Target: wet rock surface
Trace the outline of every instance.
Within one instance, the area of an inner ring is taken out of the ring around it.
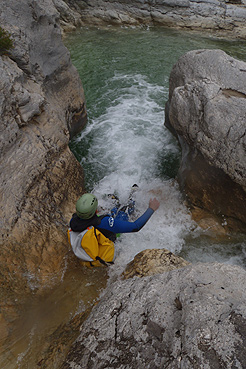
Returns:
[[[86,122],[86,114],[84,94],[79,75],[71,63],[69,53],[62,42],[58,21],[59,15],[52,2],[47,0],[38,1],[26,0],[21,3],[16,0],[2,0],[1,5],[0,21],[3,28],[10,33],[14,46],[7,55],[0,56],[1,79],[0,84],[0,123],[1,139],[0,143],[1,161],[0,179],[1,187],[0,195],[1,207],[0,213],[1,225],[1,270],[0,274],[2,303],[1,308],[7,314],[6,319],[12,319],[10,306],[14,305],[14,294],[20,295],[18,301],[29,292],[35,293],[45,287],[52,285],[61,279],[66,262],[65,258],[68,251],[66,228],[70,216],[74,209],[74,203],[83,190],[83,170],[68,148],[69,138],[80,131]]]
[[[127,266],[123,274],[124,278],[127,279],[131,278],[135,276],[141,277],[144,276],[148,276],[173,270],[177,268],[181,268],[189,265],[189,262],[178,256],[177,256],[168,250],[164,249],[147,249],[137,254],[133,260]]]
[[[77,368],[152,368],[219,368],[244,368],[246,364],[245,342],[246,338],[246,312],[245,308],[246,296],[245,280],[246,271],[239,267],[215,263],[213,264],[198,264],[156,275],[119,281],[108,287],[103,297],[81,328],[81,334],[72,347],[62,369]]]
[[[190,203],[195,206],[224,217],[229,229],[236,230],[245,230],[246,220],[246,214],[244,205],[246,184],[245,140],[246,104],[246,63],[235,59],[220,50],[198,50],[189,52],[180,58],[171,72],[170,79],[169,100],[166,108],[166,125],[178,138],[182,147],[182,161],[178,176],[181,187],[187,195]]]

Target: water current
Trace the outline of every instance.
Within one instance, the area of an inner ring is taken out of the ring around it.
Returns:
[[[83,28],[66,36],[65,43],[71,53],[72,60],[79,72],[84,87],[87,104],[88,122],[86,127],[71,143],[71,149],[84,168],[86,189],[97,194],[102,212],[108,211],[113,204],[106,194],[116,193],[122,204],[126,202],[133,184],[137,183],[139,187],[134,194],[136,205],[135,218],[147,208],[149,199],[155,196],[160,200],[160,206],[143,229],[138,233],[121,235],[116,244],[116,264],[110,268],[109,281],[116,279],[130,260],[141,250],[149,248],[166,248],[192,262],[216,261],[237,264],[246,267],[246,242],[242,236],[229,236],[223,241],[209,237],[209,232],[200,229],[192,220],[175,180],[180,160],[180,149],[176,141],[164,125],[164,113],[165,103],[168,99],[168,80],[172,67],[181,55],[187,51],[200,48],[221,49],[239,59],[246,60],[246,44],[241,41],[227,41],[204,35],[188,32],[169,30],[162,28],[117,28],[109,27],[102,29]],[[78,265],[67,270],[60,285],[41,298],[34,298],[29,301],[24,314],[11,329],[11,334],[1,353],[0,368],[8,369],[59,368],[59,356],[68,344],[68,340],[73,340],[79,331],[70,322],[94,303],[106,280],[105,273],[97,270],[84,270]],[[67,331],[66,340],[63,332]]]
[[[161,201],[161,206],[144,228],[139,233],[122,235],[116,245],[117,255],[115,270],[119,271],[140,251],[147,248],[166,248],[183,256],[191,262],[204,261],[216,261],[246,266],[246,239],[229,237],[224,241],[212,239],[193,222],[187,209],[184,204],[175,180],[180,158],[180,149],[176,141],[164,126],[164,113],[165,103],[168,99],[168,83],[171,69],[180,56],[189,50],[206,48],[223,50],[234,57],[245,60],[246,43],[238,41],[227,41],[200,34],[156,28],[141,29],[137,28],[115,28],[109,27],[105,29],[82,29],[68,36],[66,42],[71,54],[73,62],[79,71],[85,92],[88,111],[88,126],[71,143],[71,148],[85,170],[85,179],[87,190],[96,193],[104,210],[109,210],[111,204],[105,200],[105,194],[112,193],[117,194],[122,203],[126,202],[132,185],[137,182],[139,189],[136,194],[136,216],[146,209],[150,197],[156,196]]]

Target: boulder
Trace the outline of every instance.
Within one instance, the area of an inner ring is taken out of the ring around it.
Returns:
[[[0,57],[1,80],[0,85],[0,123],[1,139],[0,143],[1,161],[0,179],[1,187],[0,193],[1,245],[0,261],[1,265],[0,279],[1,285],[1,295],[38,291],[60,280],[64,272],[68,247],[66,230],[70,215],[74,210],[74,203],[83,190],[83,170],[68,147],[70,138],[81,130],[86,122],[85,98],[79,75],[71,63],[69,52],[62,43],[59,21],[59,15],[52,2],[48,0],[35,1],[25,0],[20,3],[18,0],[2,0],[1,5],[0,22],[2,27],[11,34],[14,45],[9,54]],[[3,303],[0,307],[8,312],[8,303]]]
[[[211,264],[204,264],[200,263],[157,275],[118,281],[108,287],[97,306],[94,307],[91,314],[81,327],[81,334],[73,345],[62,367],[63,369],[110,368],[128,369],[139,368],[151,369],[158,368],[172,369],[181,368],[204,368],[208,369],[223,368],[234,368],[243,369],[246,365],[246,290],[245,282],[246,271],[239,267],[215,263]]]
[[[139,277],[146,276],[155,275],[153,274],[161,273],[183,267],[189,265],[189,262],[178,256],[166,249],[146,249],[136,255],[132,261],[128,264],[123,274],[124,278],[127,279],[137,276]]]
[[[246,230],[245,198],[246,194],[246,163],[245,159],[246,149],[246,63],[235,59],[220,50],[196,50],[187,53],[180,58],[174,67],[170,75],[169,94],[169,99],[166,109],[166,125],[178,138],[182,148],[182,160],[178,176],[179,182],[191,205],[208,211],[220,217],[229,230]]]

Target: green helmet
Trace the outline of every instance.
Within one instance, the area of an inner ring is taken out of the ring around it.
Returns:
[[[76,205],[76,214],[77,214],[79,218],[86,219],[88,219],[92,217],[95,213],[98,205],[98,201],[96,197],[92,194],[88,193],[85,193],[77,200]]]

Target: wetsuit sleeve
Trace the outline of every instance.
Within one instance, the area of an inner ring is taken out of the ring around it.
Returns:
[[[100,228],[109,230],[115,233],[123,233],[138,232],[146,223],[152,215],[154,213],[154,209],[148,208],[145,213],[141,216],[135,221],[133,222],[125,221],[118,219],[114,219],[113,217],[107,216],[103,218],[100,224]]]

